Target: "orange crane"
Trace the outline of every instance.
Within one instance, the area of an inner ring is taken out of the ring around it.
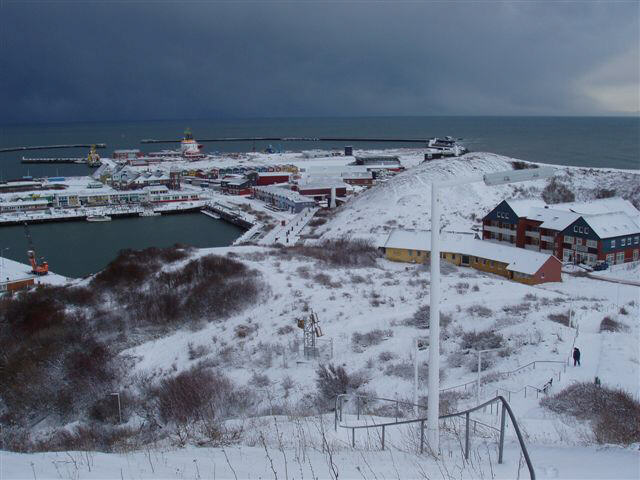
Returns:
[[[27,222],[24,222],[25,234],[27,238],[29,246],[27,253],[32,270],[31,273],[38,275],[46,275],[49,270],[48,263],[42,256],[40,261],[42,262],[38,263],[35,250],[33,244],[32,238],[29,230]]]

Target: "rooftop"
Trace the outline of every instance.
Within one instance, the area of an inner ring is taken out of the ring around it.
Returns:
[[[513,271],[531,275],[536,273],[552,255],[490,242],[476,239],[472,235],[454,234],[443,234],[440,238],[441,242],[440,251],[479,257],[508,264],[507,269]],[[396,248],[426,251],[431,251],[431,231],[419,230],[406,230],[396,229],[391,232],[384,246],[386,248]]]

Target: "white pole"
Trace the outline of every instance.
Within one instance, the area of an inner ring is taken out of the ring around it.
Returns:
[[[414,389],[413,393],[414,413],[417,419],[419,414],[419,410],[417,405],[418,403],[418,339],[414,337],[414,386],[413,384]]]
[[[427,428],[429,445],[433,453],[437,455],[439,451],[439,361],[440,299],[440,254],[439,241],[440,219],[440,206],[438,200],[438,188],[433,181],[431,187],[431,243],[430,266],[431,273],[430,294],[429,363]]]

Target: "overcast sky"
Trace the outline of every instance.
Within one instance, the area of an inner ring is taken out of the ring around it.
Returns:
[[[383,2],[233,2],[89,1],[83,2],[0,0],[0,123],[116,120],[297,116],[426,115],[597,115],[638,114],[640,79],[640,2],[467,2],[463,3]]]

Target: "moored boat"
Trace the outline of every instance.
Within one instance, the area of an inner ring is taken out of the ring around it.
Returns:
[[[111,221],[112,219],[110,216],[106,215],[88,215],[86,218],[87,221],[92,222],[102,222]]]

